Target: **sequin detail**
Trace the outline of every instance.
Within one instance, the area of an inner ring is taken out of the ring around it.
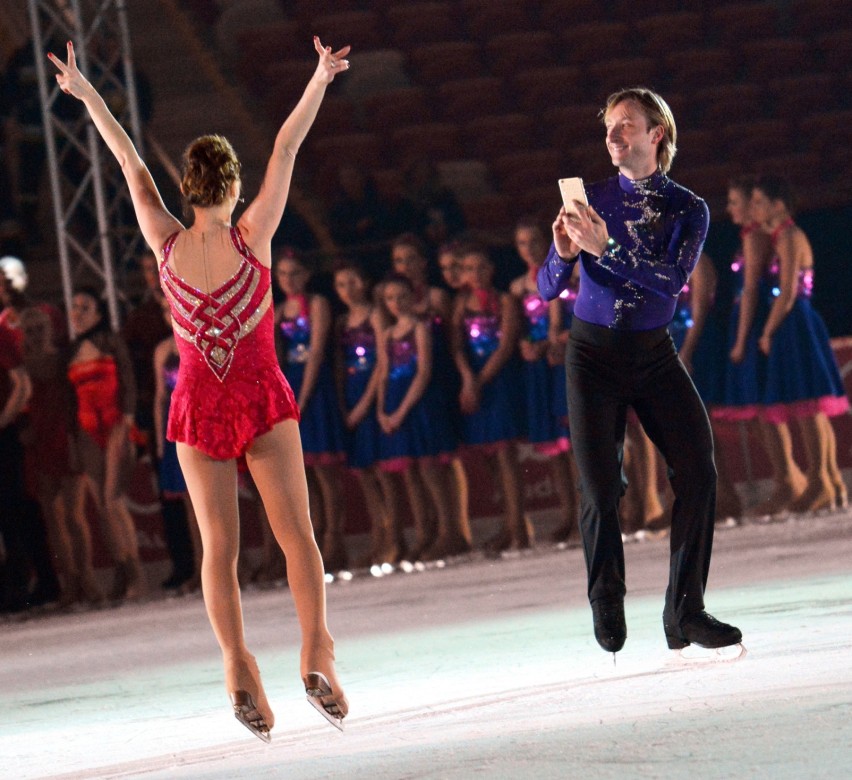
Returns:
[[[170,305],[174,330],[177,336],[195,345],[216,377],[221,381],[225,379],[231,366],[238,343],[255,328],[271,305],[271,288],[261,284],[262,268],[247,249],[235,229],[231,228],[231,240],[242,258],[240,265],[234,274],[214,291],[206,293],[183,280],[171,266],[171,254],[178,232],[165,243],[161,268],[161,284]]]

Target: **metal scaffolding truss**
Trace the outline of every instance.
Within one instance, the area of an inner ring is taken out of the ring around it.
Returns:
[[[113,329],[119,326],[119,311],[116,278],[122,279],[129,260],[144,251],[144,245],[134,218],[131,200],[119,166],[102,143],[82,104],[58,90],[54,68],[45,57],[48,50],[64,58],[66,41],[73,41],[78,66],[106,101],[109,107],[142,153],[142,135],[124,0],[28,0],[30,19],[41,103],[64,298],[69,312],[73,285],[94,274],[103,284]]]

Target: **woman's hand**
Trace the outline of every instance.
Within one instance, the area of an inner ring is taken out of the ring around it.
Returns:
[[[68,41],[67,46],[68,62],[64,63],[52,53],[47,54],[48,59],[59,69],[60,73],[56,74],[57,83],[62,91],[82,100],[88,91],[93,91],[93,87],[77,68],[72,41]]]
[[[532,342],[526,339],[522,339],[519,344],[519,348],[522,359],[526,362],[534,362],[542,358],[545,354],[547,347],[547,341]]]
[[[319,55],[319,61],[315,76],[321,83],[326,84],[331,83],[337,74],[350,68],[350,62],[345,58],[351,48],[348,44],[336,52],[332,53],[331,47],[323,47],[318,36],[314,36],[314,43],[315,49]]]
[[[736,343],[731,350],[729,355],[730,361],[734,364],[738,364],[744,361],[745,355],[745,348],[742,344]]]
[[[562,220],[565,231],[571,241],[581,249],[595,256],[600,257],[606,249],[609,237],[606,223],[597,213],[594,208],[575,201],[577,209],[576,215],[567,213],[562,216]]]
[[[763,354],[767,356],[770,354],[772,341],[772,336],[764,334],[760,338],[758,342],[759,349]]]

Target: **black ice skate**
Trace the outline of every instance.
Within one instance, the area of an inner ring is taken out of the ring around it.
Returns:
[[[622,649],[626,640],[626,626],[623,597],[606,597],[594,600],[591,604],[593,615],[595,637],[599,645],[605,650],[614,654]]]
[[[679,626],[664,617],[664,628],[669,649],[681,649],[691,644],[706,648],[719,648],[739,644],[743,638],[739,629],[716,619],[705,611],[701,611],[682,621]]]

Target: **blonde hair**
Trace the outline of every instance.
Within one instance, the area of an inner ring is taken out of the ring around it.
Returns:
[[[667,173],[670,169],[677,150],[677,131],[675,121],[671,109],[664,99],[657,93],[645,87],[633,87],[620,90],[610,95],[604,108],[601,112],[601,116],[604,121],[608,113],[617,105],[627,100],[631,100],[637,103],[648,121],[648,128],[659,126],[663,127],[663,137],[657,146],[657,166],[663,173]]]
[[[240,179],[241,165],[231,144],[227,139],[219,135],[206,135],[196,139],[185,150],[183,156],[183,169],[181,188],[184,197],[188,205],[206,207],[218,205],[226,200],[231,185]]]

